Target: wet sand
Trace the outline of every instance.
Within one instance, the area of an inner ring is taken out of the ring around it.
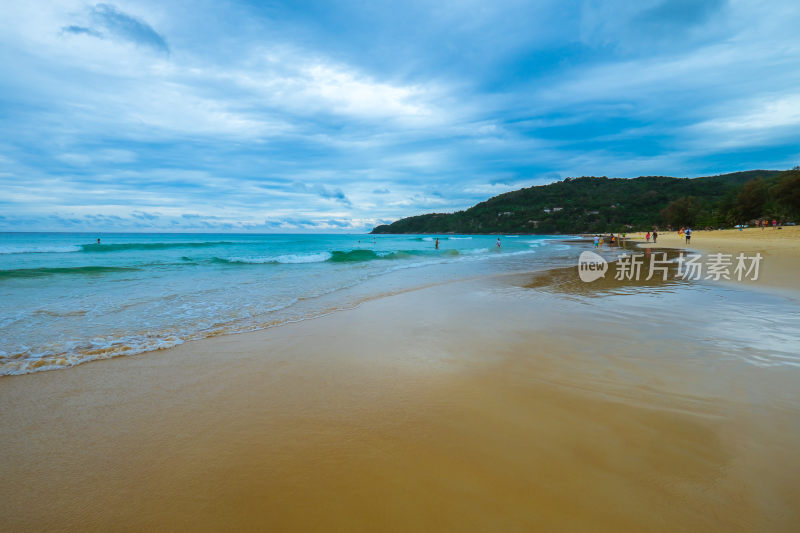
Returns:
[[[639,288],[608,286],[596,298],[585,288],[569,290],[569,269],[541,274],[506,276],[453,283],[366,302],[356,309],[259,332],[203,340],[159,352],[86,364],[70,369],[0,379],[0,529],[17,531],[72,530],[474,531],[796,531],[800,522],[800,360],[792,357],[800,337],[796,300],[706,285],[673,284]],[[745,301],[754,317],[740,312]]]

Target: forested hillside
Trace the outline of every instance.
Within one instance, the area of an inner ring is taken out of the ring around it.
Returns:
[[[758,170],[690,179],[659,176],[648,176],[631,179],[599,177],[568,178],[552,184],[530,187],[499,195],[465,210],[452,213],[433,213],[401,219],[391,224],[376,227],[371,233],[590,233],[684,226],[711,227],[731,226],[761,217],[788,219],[800,215],[800,168],[789,171]]]

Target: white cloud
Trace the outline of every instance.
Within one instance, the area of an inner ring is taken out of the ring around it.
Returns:
[[[726,105],[717,111],[717,116],[697,123],[686,129],[689,139],[695,146],[713,144],[719,149],[728,149],[747,146],[751,147],[768,145],[783,142],[795,143],[800,136],[800,93],[789,95],[778,95],[773,98],[759,97]]]
[[[723,132],[754,131],[792,126],[800,127],[800,94],[780,96],[774,99],[759,99],[754,102],[744,103],[737,106],[742,112],[726,117],[717,118],[700,123],[697,127]]]

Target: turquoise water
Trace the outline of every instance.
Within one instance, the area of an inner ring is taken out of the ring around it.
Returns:
[[[0,233],[0,375],[25,373],[69,366],[94,359],[133,354],[173,346],[192,339],[264,328],[289,321],[301,320],[357,304],[367,298],[472,275],[546,268],[575,262],[569,246],[559,242],[563,237],[533,236],[501,236],[501,249],[496,246],[497,236],[440,235],[440,248],[435,250],[434,236],[191,234],[107,234],[99,235],[60,233]]]

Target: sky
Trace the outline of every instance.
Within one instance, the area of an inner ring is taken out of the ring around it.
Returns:
[[[503,192],[577,176],[635,177],[641,175],[701,176],[750,169],[789,169],[800,161],[800,1],[699,0],[383,1],[271,1],[204,0],[87,2],[71,0],[3,0],[0,13],[0,231],[361,232],[409,215],[459,210]]]

